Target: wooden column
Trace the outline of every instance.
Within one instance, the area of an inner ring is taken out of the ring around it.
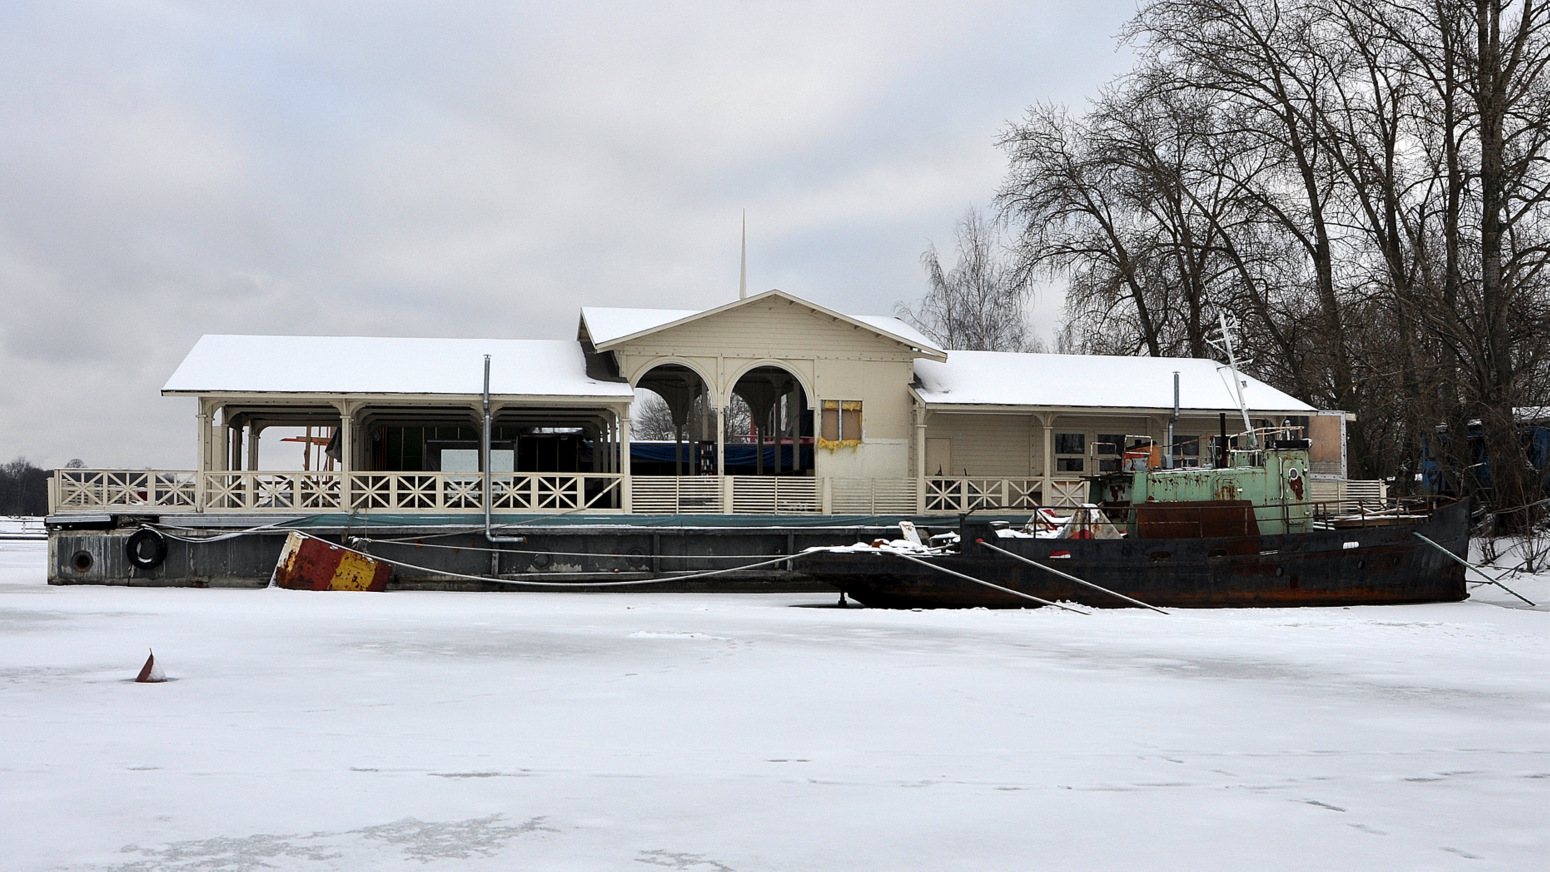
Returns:
[[[1042,465],[1041,504],[1049,506],[1053,488],[1054,464],[1053,441],[1054,428],[1053,423],[1055,415],[1050,413],[1035,416],[1042,427]]]
[[[915,467],[913,471],[916,484],[916,513],[921,514],[925,513],[926,490],[926,464],[924,455],[926,440],[926,408],[915,399],[913,410],[915,433]]]
[[[616,412],[618,420],[620,452],[619,459],[619,470],[621,474],[621,510],[628,515],[633,512],[633,504],[630,449],[631,441],[631,420],[629,416],[629,407],[625,406],[621,411]]]
[[[351,476],[355,469],[355,433],[354,420],[355,404],[349,401],[341,401],[335,404],[340,413],[340,494],[341,510],[348,513],[352,510]]]
[[[195,507],[196,511],[203,512],[206,504],[206,477],[210,471],[211,461],[212,403],[202,396],[198,400],[199,407],[196,416],[197,435],[196,446]]]
[[[256,471],[259,467],[259,450],[261,434],[263,426],[256,421],[250,420],[247,429],[247,461],[246,468],[251,471]]]

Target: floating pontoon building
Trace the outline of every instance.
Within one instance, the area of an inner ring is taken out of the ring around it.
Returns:
[[[843,314],[780,291],[770,291],[704,311],[583,307],[576,340],[436,339],[211,335],[201,338],[167,382],[164,395],[197,397],[196,468],[189,470],[59,470],[51,485],[53,513],[414,515],[482,512],[481,439],[485,354],[490,360],[492,512],[510,514],[908,515],[1069,505],[1084,501],[1085,475],[1117,468],[1123,449],[1144,436],[1163,444],[1173,413],[1174,373],[1178,373],[1180,412],[1167,453],[1181,466],[1208,460],[1222,413],[1241,423],[1229,373],[1211,360],[949,351],[896,318]],[[1258,380],[1244,378],[1244,396],[1255,426],[1302,424],[1310,429],[1323,498],[1345,497],[1343,413],[1320,411]],[[259,441],[269,428],[312,428],[310,441],[330,443],[321,469],[260,469]],[[660,394],[671,412],[674,440],[633,440],[631,410],[639,387]],[[751,423],[743,434],[716,425],[737,396],[750,410]]]

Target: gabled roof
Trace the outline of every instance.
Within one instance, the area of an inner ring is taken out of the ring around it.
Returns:
[[[594,380],[586,375],[585,356],[575,341],[356,337],[203,335],[162,388],[165,395],[258,394],[481,395],[483,386],[483,355],[491,354],[491,394],[600,399],[630,399],[634,393],[628,384]]]
[[[948,362],[916,361],[914,370],[920,383],[917,392],[930,407],[973,406],[1126,409],[1172,412],[1174,370],[1180,373],[1180,409],[1196,412],[1236,411],[1238,402],[1230,387],[1231,373],[1215,361],[1202,359],[952,351]],[[1245,376],[1244,399],[1252,413],[1309,414],[1315,408],[1252,377]]]
[[[659,331],[689,323],[772,298],[779,298],[899,343],[919,352],[925,358],[946,360],[946,352],[925,336],[899,319],[886,316],[852,316],[843,314],[779,290],[771,290],[706,310],[680,310],[596,307],[583,307],[581,311],[581,329],[599,351],[609,350],[619,345]]]

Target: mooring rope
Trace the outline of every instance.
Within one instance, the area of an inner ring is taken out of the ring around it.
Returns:
[[[991,544],[982,539],[976,539],[977,543],[987,548],[1044,571],[1103,593],[1108,594],[1130,603],[1165,615],[1170,614],[1162,609],[1102,586],[1081,579],[1073,575],[1040,563],[1011,551]]]
[[[353,537],[356,541],[419,548],[435,548],[478,552],[583,557],[611,557],[624,560],[652,559],[653,555],[585,552],[508,548],[494,548],[471,545],[465,546],[415,541],[415,537],[395,538]],[[703,560],[722,559],[751,559],[768,557],[768,554],[728,555],[654,555],[674,559],[699,559]],[[454,534],[433,534],[433,536],[458,535]]]
[[[897,556],[908,561],[922,565],[940,572],[1042,604],[1084,615],[1090,615],[1090,612],[1068,606],[1009,588],[1005,587],[916,558],[900,552],[890,552]]]
[[[529,577],[551,577],[562,573],[554,572],[526,573],[513,577],[501,577],[460,573],[432,568],[371,554],[343,545],[338,545],[304,531],[294,530],[301,535],[367,558],[403,568],[417,570],[440,576],[490,583],[563,588],[590,587],[613,587],[636,586],[699,579],[762,567],[793,560],[802,555],[784,555],[768,560],[723,569],[624,581],[589,581],[549,582],[529,580]],[[579,575],[596,573],[575,572]]]

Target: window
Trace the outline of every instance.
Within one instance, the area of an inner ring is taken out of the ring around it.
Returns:
[[[819,441],[821,447],[832,449],[859,445],[862,440],[862,402],[858,400],[823,400],[821,404],[821,415]]]
[[[1085,471],[1085,456],[1086,444],[1085,433],[1056,433],[1054,443],[1056,458],[1056,472],[1075,472],[1079,473]]]
[[[1200,465],[1201,442],[1203,437],[1188,436],[1176,434],[1172,448],[1173,462],[1175,467],[1195,467]]]
[[[1097,434],[1095,442],[1095,452],[1098,456],[1097,463],[1098,471],[1103,473],[1120,471],[1121,466],[1120,458],[1123,454],[1125,443],[1125,434]]]

